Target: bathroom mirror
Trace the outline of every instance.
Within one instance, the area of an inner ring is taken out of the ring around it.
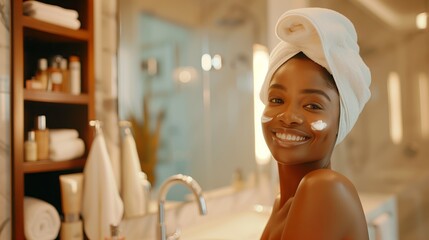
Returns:
[[[254,149],[252,62],[253,46],[258,43],[272,48],[277,41],[272,31],[276,20],[284,10],[294,7],[327,7],[338,11],[348,17],[356,27],[362,56],[371,70],[372,78],[371,90],[372,96],[351,133],[337,148],[333,157],[333,168],[351,179],[359,191],[396,195],[398,204],[400,239],[426,239],[429,233],[424,223],[429,222],[429,214],[421,214],[421,209],[429,208],[427,181],[429,177],[429,148],[429,86],[428,73],[429,55],[427,22],[428,0],[298,0],[290,1],[272,0],[232,1],[198,0],[176,1],[172,0],[156,1],[119,0],[120,13],[119,88],[119,119],[127,119],[132,113],[138,121],[142,119],[143,99],[147,98],[151,131],[155,128],[158,112],[166,113],[161,125],[160,142],[156,166],[157,184],[168,176],[179,172],[191,175],[197,179],[206,191],[230,184],[237,168],[247,177],[257,168]]]
[[[161,1],[150,0],[146,1],[128,0],[120,1],[119,76],[118,96],[119,116],[120,120],[132,120],[137,146],[147,148],[149,163],[141,166],[151,179],[155,175],[155,188],[168,177],[177,173],[187,174],[195,178],[205,191],[230,184],[238,173],[245,179],[251,176],[256,168],[254,145],[253,104],[253,48],[255,44],[266,45],[266,0],[238,1],[190,0],[182,1],[169,0]],[[139,134],[145,130],[151,133],[143,137]]]

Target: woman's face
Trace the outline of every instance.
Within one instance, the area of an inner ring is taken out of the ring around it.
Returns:
[[[330,86],[321,66],[307,58],[291,58],[277,70],[272,79],[268,91],[268,103],[265,108],[262,118],[262,126],[266,142],[273,156],[279,163],[289,165],[319,161],[322,166],[326,166],[330,163],[330,159],[338,131],[339,121],[339,98],[338,93],[334,86]]]

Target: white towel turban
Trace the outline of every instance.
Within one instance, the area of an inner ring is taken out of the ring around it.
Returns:
[[[276,34],[281,41],[271,52],[268,71],[260,93],[261,100],[266,105],[268,101],[268,90],[272,76],[280,66],[297,53],[302,52],[312,60],[325,68],[333,75],[340,97],[340,115],[339,130],[336,144],[340,143],[351,130],[356,122],[358,117],[364,106],[369,99],[371,94],[369,88],[371,77],[370,71],[359,55],[359,47],[357,43],[357,35],[354,27],[350,20],[341,14],[330,9],[316,8],[302,8],[288,11],[283,14],[279,19],[275,28]]]

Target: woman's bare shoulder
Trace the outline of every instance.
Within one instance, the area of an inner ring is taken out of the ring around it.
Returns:
[[[322,187],[337,188],[347,188],[344,190],[348,190],[356,193],[355,187],[349,179],[343,175],[335,171],[328,169],[319,169],[309,173],[302,179],[300,184],[298,188],[298,191],[304,188]]]
[[[359,197],[355,188],[351,181],[341,174],[329,169],[321,169],[310,172],[301,180],[294,198],[288,217],[285,233],[290,237],[307,237],[304,239],[343,239],[344,235],[353,236],[352,239],[367,239],[367,232],[365,219]],[[312,232],[308,232],[303,228],[315,230]]]
[[[351,181],[343,175],[335,171],[328,169],[320,169],[308,173],[301,181],[298,187],[295,197],[295,201],[299,202],[302,201],[306,202],[307,206],[314,204],[317,206],[323,206],[330,207],[334,206],[345,214],[352,211],[362,210],[361,203],[356,189]]]

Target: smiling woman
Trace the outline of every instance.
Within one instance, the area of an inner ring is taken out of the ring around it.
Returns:
[[[261,98],[265,105],[262,126],[266,142],[278,165],[280,188],[280,195],[275,201],[271,216],[262,235],[262,239],[303,239],[334,240],[350,239],[365,240],[369,238],[364,212],[356,189],[347,178],[331,169],[331,156],[336,144],[342,141],[352,128],[360,112],[370,96],[369,90],[370,76],[369,71],[359,55],[354,27],[348,19],[335,11],[319,8],[305,8],[292,10],[282,15],[277,23],[276,32],[281,41],[273,51],[270,58],[270,67],[261,91]],[[341,54],[347,59],[346,64],[338,58]]]

